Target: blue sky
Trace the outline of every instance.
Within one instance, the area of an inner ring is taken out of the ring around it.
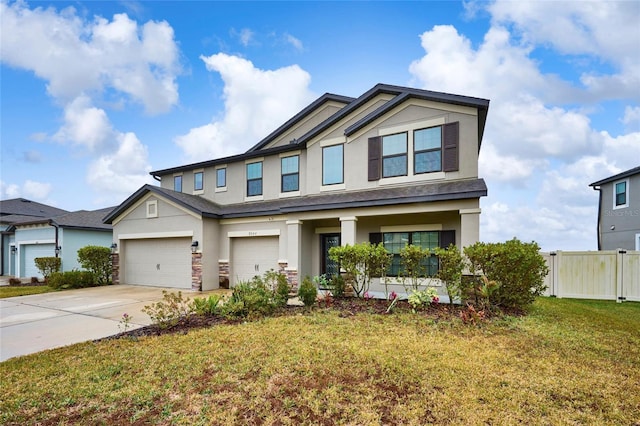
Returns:
[[[480,174],[487,182],[490,194],[482,199],[481,240],[500,241],[514,237],[539,243],[545,250],[596,250],[597,194],[587,184],[640,164],[640,2],[518,2],[500,1],[482,2],[1,2],[0,198],[24,197],[69,210],[95,209],[119,204],[141,185],[153,182],[147,172],[245,151],[325,91],[355,97],[380,82],[491,99],[488,122],[480,158]]]

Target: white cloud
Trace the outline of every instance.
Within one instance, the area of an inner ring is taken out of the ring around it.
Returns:
[[[92,21],[86,21],[77,15],[75,9],[70,6],[58,12],[53,7],[29,9],[27,3],[17,2],[9,5],[2,2],[0,6],[2,30],[2,42],[0,46],[0,56],[3,62],[12,66],[33,71],[38,76],[47,81],[47,90],[54,97],[64,103],[87,93],[101,92],[110,87],[129,96],[131,100],[141,103],[148,113],[154,114],[168,111],[178,100],[178,92],[175,80],[180,68],[178,61],[178,49],[174,39],[173,29],[165,22],[148,22],[141,26],[124,14],[116,14],[111,21],[98,16]]]
[[[304,47],[302,41],[295,37],[287,33],[286,32],[284,36],[286,41],[286,42],[292,45],[296,50],[300,51],[304,50]]]
[[[54,140],[61,142],[69,141],[77,145],[85,146],[91,153],[100,152],[113,147],[115,140],[115,133],[105,111],[91,105],[91,101],[86,95],[81,95],[66,105],[64,118],[65,123],[54,136]]]
[[[640,124],[640,106],[632,107],[628,105],[625,109],[625,112],[622,121],[625,125],[635,125],[637,129]]]
[[[50,183],[46,183],[30,180],[26,180],[21,185],[13,183],[7,183],[3,181],[0,181],[0,198],[5,199],[11,199],[20,197],[41,202],[47,202],[48,198],[52,191],[53,187]]]
[[[183,150],[190,161],[201,161],[243,152],[261,140],[314,99],[315,95],[309,89],[310,75],[296,65],[286,67],[275,70],[262,70],[255,67],[251,61],[222,53],[206,57],[201,56],[208,70],[218,72],[225,84],[223,95],[225,106],[224,114],[221,119],[190,130],[187,134],[176,137],[174,142]]]
[[[238,32],[234,29],[231,30],[231,34],[239,39],[241,44],[246,47],[247,46],[251,43],[252,43],[254,38],[255,34],[251,29],[247,28],[244,28]]]
[[[28,163],[40,163],[42,160],[42,155],[39,151],[33,150],[28,150],[23,153],[22,160]]]

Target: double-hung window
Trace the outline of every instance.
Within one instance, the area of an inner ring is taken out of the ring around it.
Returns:
[[[247,196],[257,196],[262,195],[263,191],[262,170],[262,162],[250,163],[246,165],[247,187]]]
[[[442,171],[442,126],[428,128],[414,131],[414,174]]]
[[[203,178],[204,173],[202,172],[195,172],[194,175],[194,191],[202,191],[204,183]]]
[[[407,133],[399,133],[382,137],[382,164],[383,178],[398,176],[407,176]]]
[[[218,188],[222,188],[226,187],[226,168],[220,168],[216,170],[216,187]]]
[[[427,250],[432,251],[439,246],[439,231],[421,231],[417,232],[386,232],[382,234],[382,241],[385,248],[392,256],[392,262],[387,272],[387,276],[394,277],[402,276],[403,272],[402,269],[400,252],[406,246],[410,244]],[[434,276],[438,270],[438,258],[432,254],[423,261],[422,265],[425,276]]]
[[[323,172],[322,177],[322,185],[331,185],[344,183],[343,164],[343,144],[328,146],[322,148],[323,161],[322,168]]]
[[[182,175],[176,175],[178,176],[174,176],[174,191],[178,192],[182,192]]]
[[[618,182],[614,183],[614,208],[621,208],[628,207],[628,180]]]
[[[298,154],[293,156],[285,157],[281,158],[281,192],[290,192],[299,190],[299,158]]]

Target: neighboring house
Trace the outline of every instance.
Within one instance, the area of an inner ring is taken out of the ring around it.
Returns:
[[[1,221],[5,228],[3,232],[3,275],[8,275],[26,278],[33,277],[42,277],[33,260],[38,257],[61,257],[62,271],[68,271],[80,268],[77,258],[77,250],[88,245],[94,245],[110,247],[112,240],[112,226],[105,224],[102,220],[114,207],[91,211],[85,211],[69,212],[22,199],[1,201],[2,216]],[[32,210],[24,209],[20,215],[20,208],[38,206],[41,216],[36,216]]]
[[[454,243],[462,247],[479,240],[479,199],[487,194],[485,182],[478,178],[478,157],[489,106],[488,100],[408,88],[378,84],[357,99],[326,93],[243,154],[151,172],[161,186],[144,185],[104,219],[112,225],[120,257],[114,273],[121,283],[207,290],[249,279],[271,269],[283,271],[294,286],[302,277],[337,273],[337,265],[328,258],[329,247],[368,241],[382,242],[396,259],[390,275],[397,273],[399,249],[409,242],[429,249]],[[377,281],[371,290],[382,293],[383,288]],[[437,269],[437,261],[430,266],[433,274]]]
[[[597,228],[598,242],[598,250],[612,250],[617,249],[640,250],[640,166],[639,166],[589,185],[599,192],[598,224]]]

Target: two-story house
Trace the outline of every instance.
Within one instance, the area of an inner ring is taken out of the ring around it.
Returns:
[[[379,84],[356,99],[326,93],[243,154],[151,172],[160,186],[144,185],[104,219],[113,225],[116,254],[115,280],[122,283],[207,290],[235,284],[271,269],[284,271],[294,286],[302,277],[336,273],[338,267],[327,257],[330,247],[367,241],[380,242],[394,255],[393,275],[397,269],[400,248],[409,243],[432,249],[454,243],[464,247],[479,240],[479,199],[487,194],[485,182],[478,177],[478,158],[489,105],[488,100],[416,89]],[[380,283],[374,283],[372,291],[381,290]]]
[[[617,249],[640,250],[640,166],[590,184],[593,189],[599,191],[598,219],[597,224],[598,250],[613,250]]]

